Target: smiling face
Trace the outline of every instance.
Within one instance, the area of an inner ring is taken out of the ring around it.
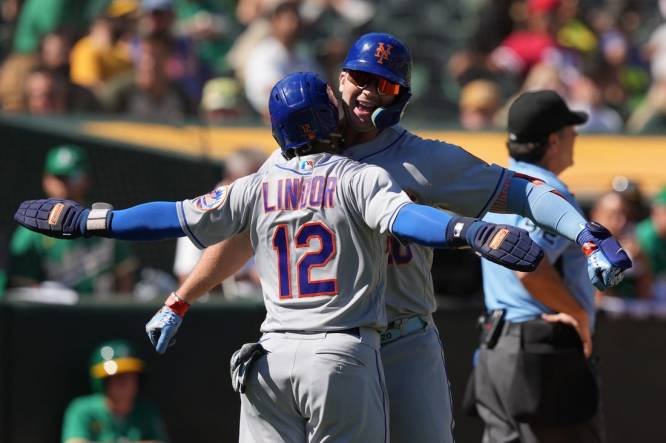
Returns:
[[[378,131],[373,124],[371,117],[373,112],[379,107],[385,107],[391,104],[394,100],[394,96],[390,95],[379,95],[377,91],[377,81],[372,81],[363,87],[358,86],[351,81],[347,72],[341,71],[339,78],[339,91],[341,95],[343,108],[349,127],[354,131],[360,133],[376,134]]]

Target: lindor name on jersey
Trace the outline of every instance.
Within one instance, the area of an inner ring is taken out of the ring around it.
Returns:
[[[265,212],[298,210],[310,207],[313,208],[330,208],[334,207],[337,178],[333,176],[315,176],[300,177],[272,178],[262,183],[262,193],[263,207]]]

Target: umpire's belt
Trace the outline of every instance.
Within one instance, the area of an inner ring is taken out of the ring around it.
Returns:
[[[386,329],[381,332],[381,344],[383,345],[396,340],[402,337],[423,329],[427,324],[426,320],[418,316],[411,317],[395,320],[389,323]]]

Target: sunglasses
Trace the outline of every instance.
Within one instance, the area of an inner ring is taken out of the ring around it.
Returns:
[[[359,88],[364,89],[368,88],[373,82],[376,86],[376,89],[379,95],[386,96],[396,96],[400,91],[400,85],[392,82],[376,75],[361,71],[350,70],[346,70],[349,79],[352,84]]]

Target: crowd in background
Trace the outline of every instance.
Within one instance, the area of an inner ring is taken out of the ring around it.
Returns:
[[[395,34],[410,46],[414,60],[410,118],[454,122],[467,129],[478,130],[504,126],[508,105],[519,92],[540,88],[556,89],[573,107],[587,111],[591,117],[582,130],[591,132],[656,131],[666,128],[666,1],[634,0],[386,0],[32,0],[2,0],[0,30],[0,103],[4,111],[35,114],[102,113],[150,120],[173,121],[199,117],[212,124],[244,117],[266,116],[268,90],[280,78],[292,71],[313,70],[337,84],[337,70],[351,42],[364,32],[381,29]]]
[[[549,88],[561,93],[572,109],[587,111],[591,117],[579,132],[650,132],[666,130],[666,1],[624,0],[296,0],[2,0],[0,12],[0,105],[3,113],[21,113],[33,115],[96,114],[170,123],[198,118],[210,125],[267,117],[268,94],[273,84],[291,71],[314,70],[336,85],[338,71],[350,43],[365,32],[381,30],[393,33],[409,45],[414,61],[412,80],[413,99],[406,117],[451,126],[448,121],[468,130],[486,130],[504,127],[509,103],[522,91]],[[620,237],[636,263],[621,286],[611,292],[621,300],[642,298],[666,300],[666,189],[647,202],[637,185],[619,177],[612,191],[597,200],[590,215]],[[191,251],[178,256],[174,272],[182,281],[197,256]],[[249,263],[244,284],[226,288],[259,288]],[[47,161],[45,174],[67,181],[72,177],[51,172]],[[612,311],[618,304],[608,297],[600,303]],[[150,293],[145,286],[131,284],[135,293]],[[21,282],[8,273],[9,283],[20,286]],[[28,247],[18,239],[14,248]]]

